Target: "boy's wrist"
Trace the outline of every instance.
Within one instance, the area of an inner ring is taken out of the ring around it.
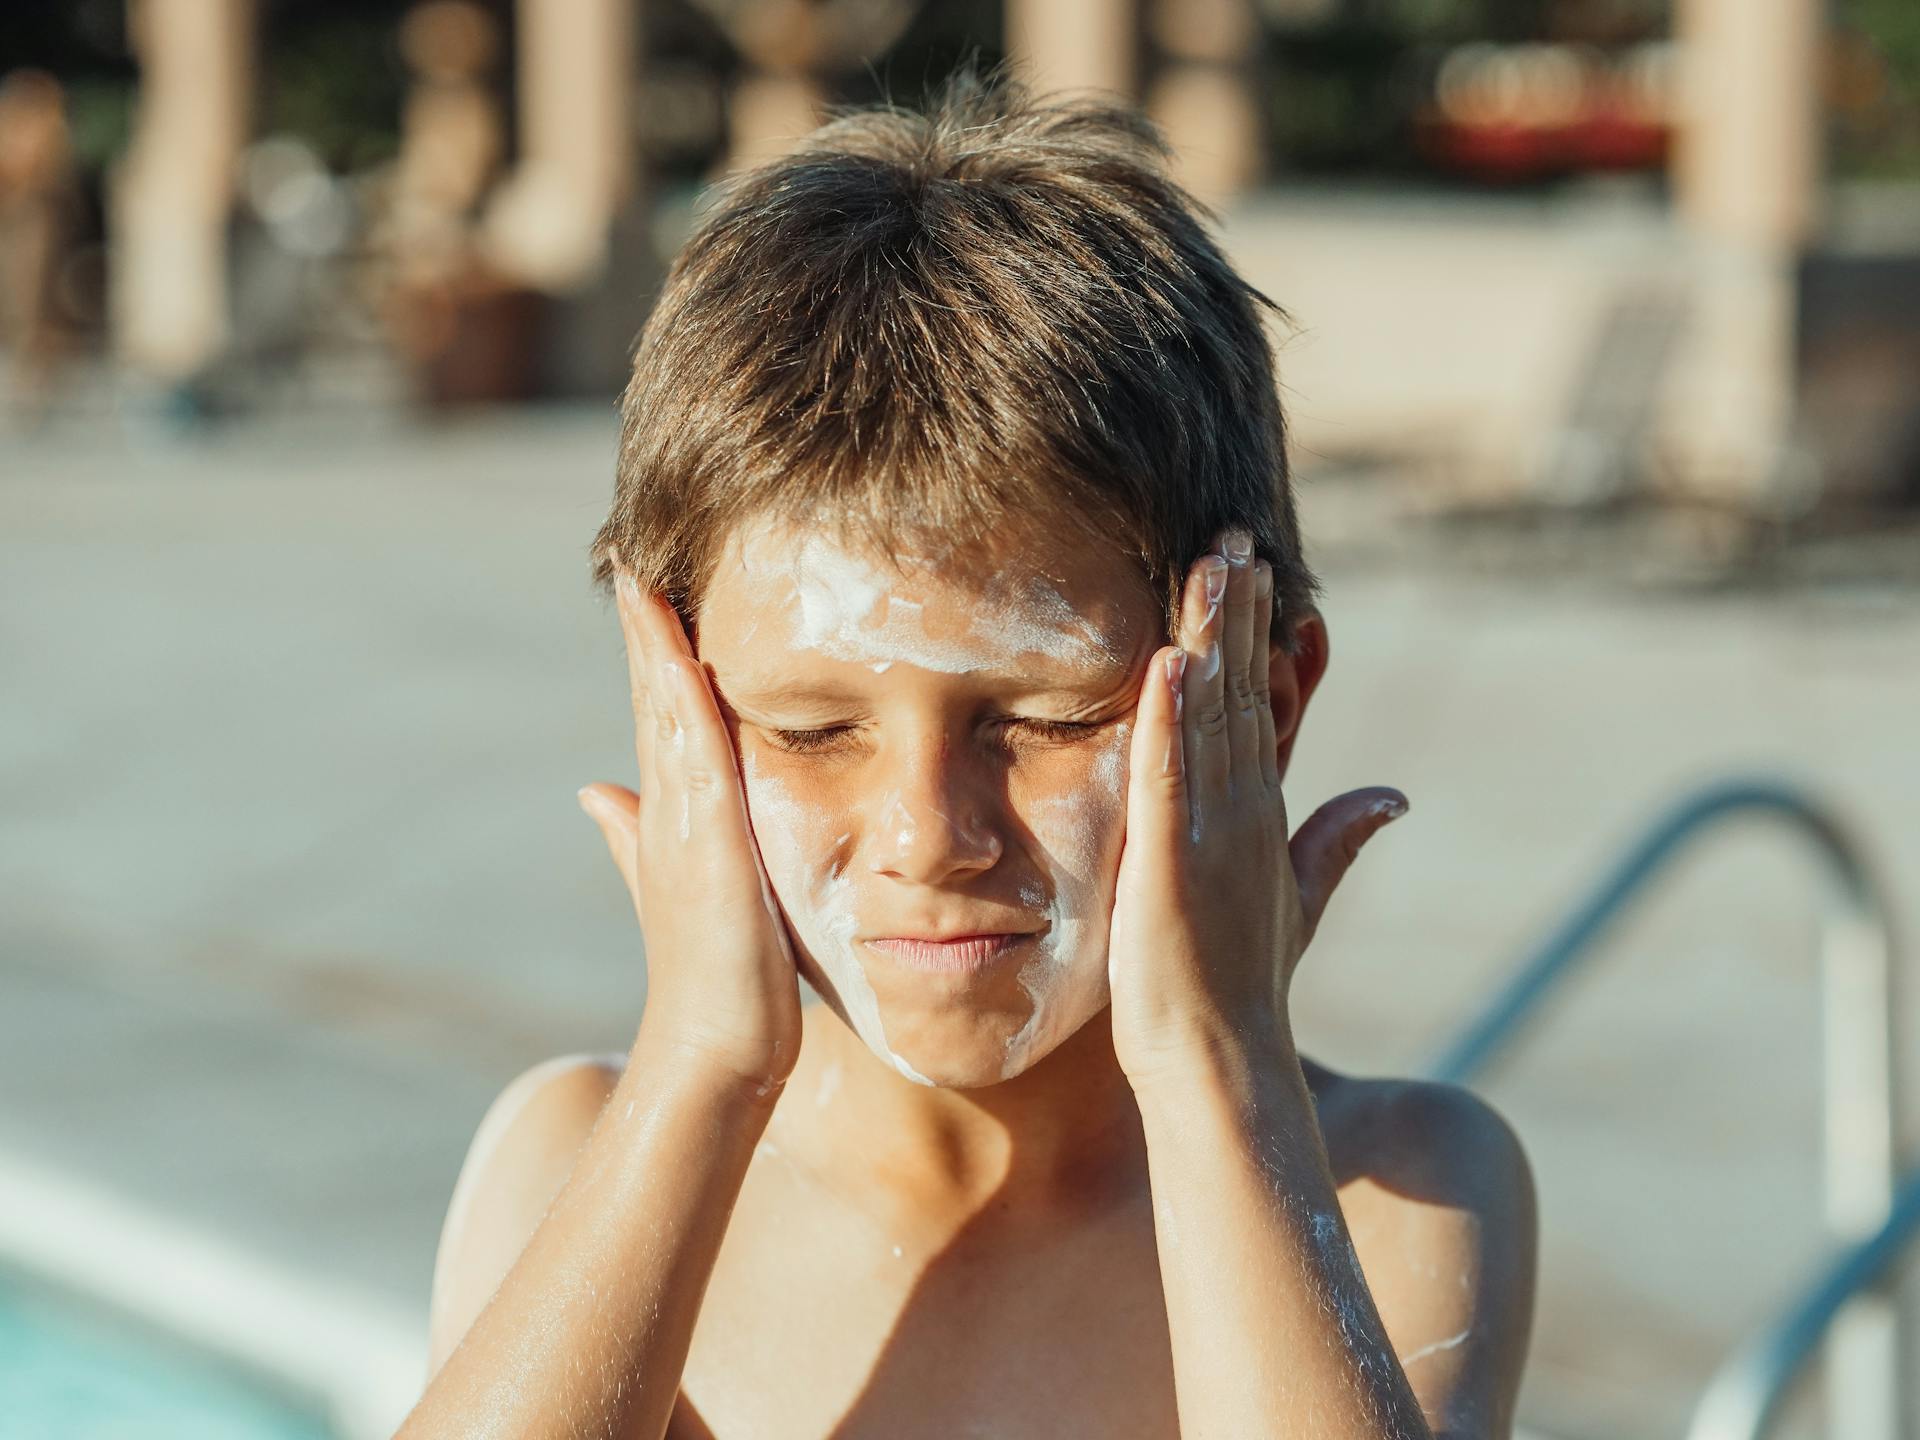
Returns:
[[[643,1023],[629,1052],[628,1073],[634,1076],[644,1094],[656,1100],[671,1097],[689,1103],[712,1105],[748,1117],[769,1117],[785,1088],[784,1082],[749,1073],[719,1057],[675,1037],[655,1035]]]
[[[1290,1030],[1284,1023],[1255,1030],[1215,1034],[1163,1050],[1149,1063],[1129,1071],[1129,1080],[1144,1117],[1155,1111],[1175,1115],[1191,1113],[1193,1106],[1223,1104],[1232,1110],[1242,1110],[1294,1095],[1306,1101],[1308,1093]]]

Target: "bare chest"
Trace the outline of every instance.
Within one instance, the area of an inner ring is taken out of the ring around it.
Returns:
[[[776,1176],[764,1176],[744,1192],[705,1302],[684,1377],[685,1403],[670,1434],[674,1440],[914,1440],[918,1439],[1172,1440],[1177,1434],[1166,1320],[1151,1226],[1145,1206],[1056,1231],[1001,1229],[991,1213],[946,1236],[895,1235],[856,1210]]]

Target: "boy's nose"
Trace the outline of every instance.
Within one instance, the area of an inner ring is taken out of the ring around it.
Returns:
[[[977,807],[945,777],[935,774],[901,778],[904,783],[885,789],[870,832],[869,867],[874,873],[934,885],[960,875],[988,870],[999,860],[1004,846],[998,834],[980,819]]]

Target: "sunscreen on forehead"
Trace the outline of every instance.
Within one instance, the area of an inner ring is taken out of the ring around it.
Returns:
[[[788,647],[865,665],[880,674],[899,662],[942,673],[1010,670],[1038,656],[1079,668],[1114,662],[1118,654],[1097,627],[1078,613],[1045,577],[996,578],[976,602],[955,613],[929,616],[921,602],[896,593],[903,574],[875,559],[845,550],[824,534],[811,534],[797,548],[774,554],[774,536],[763,529],[743,544],[742,563],[760,605],[789,615]],[[915,556],[902,561],[903,571],[930,570],[935,562]]]

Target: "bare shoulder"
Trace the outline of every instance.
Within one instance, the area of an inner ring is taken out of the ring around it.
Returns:
[[[1503,1192],[1520,1185],[1531,1191],[1531,1173],[1518,1134],[1489,1102],[1465,1087],[1428,1081],[1348,1076],[1308,1061],[1306,1068],[1337,1179],[1370,1176],[1383,1183],[1464,1198],[1470,1192]]]
[[[529,1068],[505,1086],[481,1119],[453,1189],[436,1256],[429,1320],[430,1372],[437,1372],[510,1269],[571,1172],[574,1160],[625,1067],[623,1054],[580,1054],[555,1057]]]
[[[1431,1082],[1350,1077],[1312,1065],[1308,1071],[1342,1205],[1361,1265],[1390,1338],[1437,1436],[1503,1436],[1509,1433],[1532,1325],[1537,1253],[1537,1206],[1531,1167],[1516,1132],[1491,1104],[1465,1088]]]

